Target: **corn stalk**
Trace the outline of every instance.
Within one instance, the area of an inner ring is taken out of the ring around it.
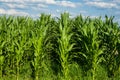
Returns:
[[[0,75],[2,76],[0,76],[2,80],[3,73],[2,75],[4,61],[5,57],[3,54],[3,51],[2,50],[6,42],[5,41],[3,42],[0,41]]]
[[[45,45],[46,45],[48,44],[45,44],[46,40],[47,32],[48,28],[48,24],[47,26],[46,23],[47,21],[48,23],[50,16],[46,16],[43,14],[42,14],[40,19],[41,20],[36,23],[40,24],[36,26],[36,28],[35,32],[32,32],[32,40],[31,40],[33,44],[34,48],[34,60],[32,62],[33,67],[34,65],[35,75],[34,73],[35,79],[35,80],[39,80],[39,71],[42,71],[42,68],[44,63],[44,59],[45,55],[46,55],[44,49],[45,51]]]
[[[62,72],[65,80],[70,78],[68,77],[69,75],[69,71],[68,66],[69,68],[69,62],[68,61],[70,52],[72,49],[74,45],[75,44],[70,43],[71,38],[73,34],[74,33],[70,33],[71,29],[72,28],[68,26],[68,24],[69,14],[65,13],[61,15],[61,21],[59,27],[60,34],[60,38],[58,39],[59,49],[59,53],[58,53],[60,57],[60,60],[62,68]]]
[[[105,58],[101,57],[100,57],[103,53],[104,50],[103,47],[100,47],[100,41],[98,37],[98,30],[96,30],[94,24],[93,26],[93,22],[90,21],[89,24],[85,24],[84,26],[80,27],[79,26],[79,31],[81,35],[77,35],[80,37],[78,38],[81,43],[83,43],[82,46],[84,50],[82,50],[78,53],[87,59],[86,60],[88,64],[89,63],[90,66],[91,64],[92,79],[92,80],[96,80],[96,76],[97,72],[96,74],[97,65]]]

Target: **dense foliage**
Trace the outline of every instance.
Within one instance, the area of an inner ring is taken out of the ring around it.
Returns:
[[[69,14],[67,13],[63,13],[60,18],[53,18],[49,15],[42,14],[39,18],[35,20],[29,17],[11,16],[0,16],[0,80],[119,80],[120,78],[120,28],[118,24],[119,23],[114,22],[113,19],[115,17],[110,17],[105,16],[105,20],[101,19],[101,17],[97,18],[93,18],[85,17],[84,18],[80,15],[73,18],[69,18]]]

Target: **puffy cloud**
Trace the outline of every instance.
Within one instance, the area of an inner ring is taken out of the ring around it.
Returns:
[[[17,4],[7,3],[6,5],[10,8],[25,8],[28,7],[23,4]]]
[[[85,1],[104,1],[102,0],[82,0]]]
[[[96,2],[86,2],[87,5],[96,6],[96,7],[105,8],[119,8],[119,7],[116,3],[112,3],[108,2],[110,3],[106,2],[100,2],[94,1]]]
[[[56,4],[56,1],[54,0],[40,0],[42,1],[49,4]]]
[[[31,2],[39,2],[47,4],[57,5],[65,7],[71,7],[75,8],[78,4],[77,4],[73,2],[64,0],[60,1],[50,0],[31,0]]]
[[[0,8],[0,14],[4,14],[13,15],[18,15],[25,16],[29,15],[29,14],[25,12],[17,11],[15,9],[11,9],[7,10]]]
[[[43,8],[47,8],[48,6],[44,4],[39,4],[36,6]]]
[[[10,2],[13,3],[11,2],[23,3],[24,0],[0,0],[0,2]]]
[[[1,8],[0,10],[0,14],[4,14],[6,11],[5,10]]]
[[[66,7],[70,7],[74,8],[77,7],[77,4],[74,3],[69,1],[56,1],[56,5],[58,5]]]
[[[57,13],[61,12],[58,8],[56,11],[57,12],[59,12]]]
[[[59,0],[55,1],[57,0],[0,0],[0,2],[9,2],[14,3],[12,2],[19,3],[40,3],[49,4],[61,6],[66,7],[70,7],[74,8],[78,6],[79,5],[81,4],[79,3],[80,4],[73,2],[65,0],[61,0],[63,1]],[[10,4],[9,6],[11,6]],[[13,6],[12,5],[12,7],[13,7]]]

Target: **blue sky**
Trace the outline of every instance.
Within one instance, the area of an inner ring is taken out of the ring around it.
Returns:
[[[88,16],[92,17],[92,18],[101,16],[104,17],[106,15],[111,16],[115,16],[115,21],[120,22],[120,0],[0,0],[0,15],[3,14],[13,15],[28,16],[32,16],[30,17],[36,18],[40,16],[40,12],[41,13],[51,14],[54,18],[54,16],[60,16],[60,13],[66,12],[65,11],[70,13],[71,15],[71,17],[73,17],[77,15],[82,14],[84,16]]]

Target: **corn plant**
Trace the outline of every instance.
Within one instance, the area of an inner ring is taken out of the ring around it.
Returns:
[[[46,22],[47,19],[49,21],[50,16],[49,18],[49,16],[41,15],[40,20],[42,22],[39,22],[39,19],[37,23],[40,24],[36,26],[35,32],[32,32],[32,40],[31,40],[33,44],[34,48],[34,61],[33,59],[32,63],[34,67],[35,73],[35,80],[39,80],[39,75],[40,77],[39,73],[39,70],[43,71],[42,70],[42,68],[44,64],[45,50],[44,52],[45,48],[45,45],[47,45],[46,42],[47,37],[46,39],[48,27],[48,25],[46,25],[47,20]]]
[[[113,23],[113,19],[114,17],[107,18],[109,17],[105,16],[105,22],[104,22],[102,27],[101,25],[100,33],[101,31],[101,36],[103,37],[101,37],[103,45],[107,46],[106,47],[106,49],[104,53],[105,53],[104,56],[105,57],[108,71],[109,78],[110,77],[114,76],[114,74],[119,65],[118,64],[119,60],[117,59],[119,55],[119,47],[118,47],[120,43],[119,44],[120,36],[120,30],[117,23]]]
[[[3,54],[3,50],[1,49],[3,49],[6,42],[7,41],[2,41],[2,38],[0,34],[0,75],[2,76],[0,76],[2,80],[3,73],[2,75],[4,61],[5,57]]]
[[[83,50],[82,50],[79,52],[78,53],[83,56],[84,56],[88,64],[92,66],[89,66],[91,70],[92,74],[92,80],[95,80],[96,78],[96,72],[97,66],[101,61],[103,58],[104,57],[100,57],[103,53],[104,49],[101,47],[100,46],[100,42],[101,42],[98,37],[98,30],[95,29],[95,26],[94,26],[92,21],[90,21],[89,24],[85,24],[85,25],[79,28],[79,32],[81,33],[78,34],[79,38],[78,37],[79,40],[82,44]]]
[[[2,74],[4,70],[4,66],[7,66],[7,64],[4,64],[6,60],[5,61],[6,55],[6,50],[5,52],[6,45],[8,42],[8,40],[6,36],[7,36],[7,29],[6,28],[11,24],[12,20],[12,16],[9,16],[8,19],[5,15],[1,17],[0,18],[0,24],[1,22],[0,27],[0,60],[1,74],[1,79],[3,75],[4,74]]]
[[[22,79],[29,80],[33,80],[31,79],[40,80],[67,80],[78,79],[82,80],[87,79],[98,80],[105,79],[109,80],[110,78],[115,80],[119,79],[120,73],[119,75],[120,69],[120,28],[118,24],[114,22],[113,17],[108,18],[106,15],[104,21],[101,17],[93,19],[89,18],[90,17],[85,18],[81,15],[78,16],[74,18],[69,18],[69,14],[67,13],[63,13],[60,18],[53,18],[52,19],[50,15],[41,14],[41,15],[38,19],[34,19],[29,17],[9,16],[3,15],[5,16],[0,16],[0,79],[3,80],[9,80],[10,78],[14,80],[24,80]]]
[[[13,55],[16,56],[12,58],[14,66],[15,65],[16,67],[16,80],[20,79],[19,78],[19,73],[20,67],[19,69],[20,65],[19,66],[21,59],[22,61],[22,57],[24,52],[25,46],[27,43],[26,38],[26,34],[23,33],[26,32],[27,31],[25,31],[20,28],[21,27],[20,24],[22,24],[18,21],[22,20],[22,18],[18,18],[18,17],[14,19],[14,24],[12,24],[9,26],[7,27],[9,28],[7,32],[8,35],[7,35],[9,39],[8,39],[7,43],[8,41],[9,45],[12,45],[8,47],[8,51],[10,51],[11,53],[9,54],[11,55],[12,51],[13,53],[17,53]],[[21,32],[21,30],[24,31],[24,32]],[[15,61],[17,63],[15,64],[14,63]],[[9,55],[9,59],[10,57]]]
[[[69,71],[68,66],[69,68],[69,62],[68,61],[70,52],[72,49],[74,45],[73,43],[70,43],[71,38],[73,34],[74,33],[70,33],[71,29],[68,24],[69,14],[65,13],[61,15],[61,19],[59,27],[60,34],[60,38],[58,40],[59,48],[59,52],[58,53],[60,57],[61,67],[62,65],[62,71],[64,78],[65,79],[69,79],[68,75],[69,77]]]

